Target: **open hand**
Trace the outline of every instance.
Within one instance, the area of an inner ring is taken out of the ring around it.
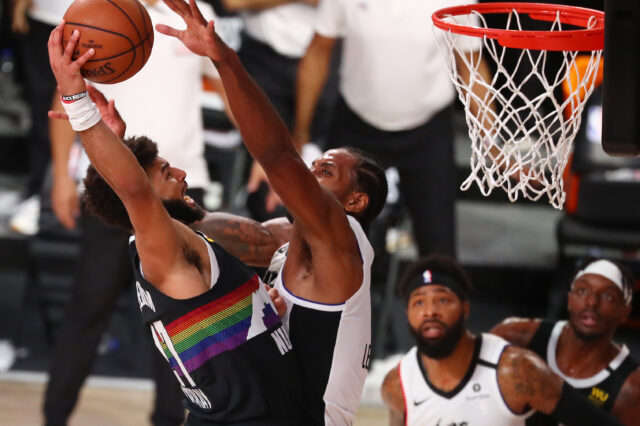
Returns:
[[[80,36],[79,30],[74,30],[65,48],[62,47],[62,36],[65,23],[63,19],[61,22],[51,33],[47,44],[51,68],[57,81],[59,90],[62,96],[80,93],[86,90],[86,84],[80,72],[81,67],[93,56],[95,52],[93,48],[89,49],[82,55],[74,61],[72,56]]]
[[[277,289],[272,288],[265,284],[263,284],[269,295],[276,309],[278,315],[282,318],[286,314],[287,308],[286,303],[282,297],[279,293]]]
[[[208,57],[215,61],[220,59],[224,44],[216,33],[213,21],[207,22],[201,13],[194,0],[189,0],[188,4],[183,0],[163,0],[166,5],[183,19],[187,26],[187,30],[178,30],[169,26],[161,24],[156,25],[157,31],[163,34],[177,38],[190,50],[194,53],[199,55]]]
[[[117,135],[122,139],[124,138],[126,131],[126,124],[119,112],[115,107],[115,100],[107,100],[103,93],[93,86],[89,84],[87,87],[89,94],[101,114],[103,122]],[[52,119],[59,119],[68,120],[68,116],[64,111],[54,110],[50,110],[48,113],[48,117]]]
[[[103,122],[117,135],[122,139],[124,138],[126,131],[126,123],[115,106],[115,102],[113,99],[107,100],[103,93],[94,86],[89,83],[88,88],[89,94],[101,114]]]

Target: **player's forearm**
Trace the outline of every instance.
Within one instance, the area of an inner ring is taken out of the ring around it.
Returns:
[[[49,130],[51,143],[52,165],[54,180],[68,178],[68,166],[71,148],[75,137],[75,133],[67,120],[55,119],[50,119],[49,124]],[[59,100],[59,95],[56,91],[52,104],[52,110],[57,111],[64,111]]]
[[[141,193],[151,191],[150,184],[144,171],[131,151],[123,144],[121,140],[102,120],[95,125],[78,133],[90,161],[104,179],[126,204],[126,200],[140,195]]]
[[[302,145],[308,142],[310,131],[318,100],[327,80],[331,58],[331,53],[334,40],[315,35],[304,57],[300,60],[298,68],[296,86],[296,105],[295,112],[294,137],[298,150],[300,150]]]
[[[273,254],[283,243],[287,241],[291,226],[287,221],[280,221],[265,225],[254,220],[222,212],[208,213],[203,220],[192,227],[201,231],[206,235],[213,239],[221,246],[245,263],[255,266],[268,266]]]
[[[245,144],[251,154],[263,167],[268,174],[270,168],[276,167],[277,163],[284,153],[295,150],[288,129],[273,107],[264,93],[249,76],[241,64],[235,52],[227,46],[223,46],[222,60],[214,62],[217,68],[229,100],[229,105]]]

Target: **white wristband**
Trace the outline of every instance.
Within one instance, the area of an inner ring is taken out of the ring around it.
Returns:
[[[67,114],[70,123],[74,131],[83,131],[92,127],[100,121],[101,117],[100,113],[90,97],[85,97],[70,103],[62,102],[62,104]]]

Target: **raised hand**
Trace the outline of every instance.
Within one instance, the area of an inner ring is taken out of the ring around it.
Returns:
[[[112,131],[122,139],[124,138],[126,131],[126,124],[119,112],[115,107],[115,102],[113,99],[107,100],[103,93],[94,86],[92,85],[88,85],[88,91],[90,96],[96,105],[102,117],[102,119]]]
[[[95,52],[93,48],[89,49],[75,61],[72,58],[73,53],[80,36],[78,29],[74,30],[66,47],[63,50],[62,43],[62,36],[65,23],[63,19],[61,22],[51,33],[47,44],[51,68],[57,81],[59,90],[62,95],[71,95],[80,93],[86,90],[86,84],[80,72],[81,67],[93,56]]]
[[[89,84],[87,87],[89,94],[99,111],[102,117],[103,122],[117,135],[122,139],[124,138],[126,131],[126,123],[121,116],[119,112],[115,107],[115,100],[107,100],[103,93],[98,90],[95,86]],[[68,120],[68,116],[64,111],[54,110],[50,110],[48,113],[48,117],[52,119],[57,119]]]
[[[183,19],[187,26],[187,30],[178,30],[169,26],[161,24],[156,25],[157,31],[166,35],[178,38],[190,50],[194,53],[199,55],[208,57],[215,61],[220,59],[223,51],[224,44],[215,31],[214,22],[205,20],[196,4],[196,0],[189,0],[188,4],[183,0],[163,0],[166,5]]]

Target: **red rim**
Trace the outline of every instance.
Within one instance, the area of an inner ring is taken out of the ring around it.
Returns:
[[[440,29],[458,34],[496,39],[501,46],[512,48],[561,51],[579,51],[602,50],[604,45],[604,12],[592,9],[559,5],[536,3],[482,3],[446,8],[436,11],[432,16],[433,24]],[[449,16],[469,15],[473,11],[483,14],[509,13],[514,10],[521,14],[527,14],[531,19],[553,22],[559,12],[561,23],[585,28],[578,30],[554,31],[527,31],[470,27],[451,23],[443,20]],[[593,24],[593,28],[587,28],[589,24]]]

